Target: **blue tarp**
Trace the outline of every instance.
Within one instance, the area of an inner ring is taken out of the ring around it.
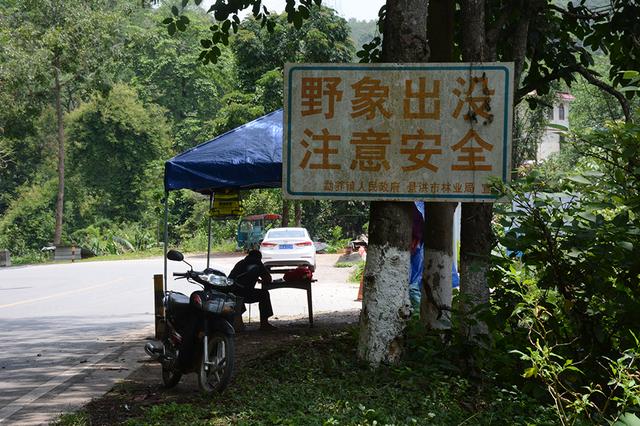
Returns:
[[[282,179],[282,141],[283,111],[280,109],[239,127],[176,156],[165,163],[165,191],[188,189],[203,193],[223,189],[246,189],[280,187]]]

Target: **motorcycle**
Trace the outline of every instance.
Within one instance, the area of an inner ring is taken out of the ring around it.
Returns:
[[[150,341],[145,346],[146,353],[161,363],[163,384],[167,388],[177,386],[183,374],[194,372],[197,374],[199,387],[204,393],[221,392],[228,386],[233,374],[235,349],[235,332],[232,325],[234,316],[242,301],[232,293],[234,288],[232,280],[227,278],[223,272],[209,268],[202,271],[194,271],[191,265],[185,261],[183,254],[175,250],[168,250],[167,259],[174,261],[182,261],[191,267],[186,273],[174,273],[175,279],[185,279],[191,283],[201,285],[203,289],[192,293],[190,297],[175,291],[166,291],[163,300],[165,311],[165,320],[164,335],[161,341]]]

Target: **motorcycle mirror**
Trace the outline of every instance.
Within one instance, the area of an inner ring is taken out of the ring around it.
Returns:
[[[174,261],[183,261],[184,259],[184,257],[182,253],[176,250],[172,250],[174,249],[167,251],[167,259]]]

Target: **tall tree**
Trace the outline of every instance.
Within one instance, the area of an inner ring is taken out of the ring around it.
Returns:
[[[360,333],[358,355],[372,365],[383,363],[397,363],[402,355],[404,346],[402,340],[403,332],[410,313],[409,290],[410,244],[413,214],[413,203],[399,202],[372,202],[370,211],[369,242],[366,267],[364,273],[363,307],[360,318]],[[428,59],[429,51],[427,40],[427,16],[428,0],[388,0],[386,6],[386,18],[384,24],[384,37],[382,47],[382,62],[424,62]]]
[[[239,76],[242,88],[246,91],[253,91],[259,79],[272,70],[282,70],[285,62],[351,62],[355,51],[349,36],[348,23],[333,10],[325,7],[314,7],[310,9],[309,15],[299,29],[287,24],[287,14],[270,14],[273,24],[268,27],[262,25],[260,20],[253,18],[246,19],[240,24],[239,31],[230,42],[237,59]]]
[[[452,284],[451,275],[455,253],[453,246],[453,217],[457,203],[441,202],[426,202],[425,207],[425,229],[423,233],[425,246],[420,313],[421,319],[428,329],[448,329],[451,325]],[[431,62],[450,62],[454,60],[453,51],[455,0],[430,0],[428,14],[428,36]]]
[[[162,26],[161,22],[170,9],[167,5],[157,9],[133,10],[123,27],[123,32],[127,42],[123,64],[122,79],[134,86],[144,102],[157,104],[165,108],[172,123],[174,146],[177,150],[187,149],[215,135],[209,122],[217,116],[220,109],[226,105],[222,98],[235,88],[236,82],[232,50],[222,47],[219,62],[212,66],[205,66],[198,62],[200,51],[200,40],[207,36],[212,19],[200,9],[186,10],[184,16],[190,23],[186,30],[170,36]]]
[[[598,50],[609,53],[612,65],[610,73],[613,84],[619,84],[625,79],[620,71],[636,65],[640,56],[640,44],[633,42],[637,29],[637,17],[640,12],[640,5],[622,0],[613,0],[609,6],[594,12],[583,2],[576,6],[571,2],[564,8],[550,0],[521,0],[514,2],[505,2],[498,0],[464,0],[461,4],[462,26],[465,30],[459,32],[463,60],[472,62],[501,60],[514,62],[515,107],[528,93],[534,90],[541,94],[548,93],[552,84],[560,79],[571,85],[579,74],[593,85],[617,98],[628,121],[632,118],[628,102],[623,94],[607,83],[592,69],[594,52]],[[490,204],[463,204],[461,238],[461,291],[471,303],[463,309],[468,312],[478,305],[487,303],[489,299],[489,290],[486,278],[493,238],[491,230],[492,209]],[[467,331],[470,337],[487,333],[487,327],[480,321],[468,326]]]
[[[110,46],[109,58],[115,59],[113,54],[119,44],[114,39],[116,18],[109,13],[110,1],[94,0],[88,2],[77,0],[51,0],[41,1],[29,0],[21,3],[10,1],[3,5],[3,17],[13,30],[12,40],[30,59],[32,66],[48,76],[48,83],[42,88],[52,99],[56,120],[57,165],[58,185],[55,213],[55,229],[53,239],[54,245],[59,245],[62,239],[64,207],[65,177],[65,140],[64,117],[88,92],[89,82],[102,81],[104,72],[109,69],[108,62],[100,53],[108,51],[101,48],[106,45]]]
[[[481,305],[488,305],[489,299],[489,288],[487,283],[486,274],[490,266],[490,253],[493,242],[492,237],[491,221],[493,205],[489,203],[462,203],[461,220],[461,229],[460,290],[463,302],[462,313],[466,317],[464,333],[473,340],[480,335],[488,335],[488,330],[484,322],[469,318],[474,307]],[[489,53],[486,48],[485,17],[485,9],[484,0],[463,0],[462,5],[462,27],[466,29],[463,33],[462,40],[462,59],[466,62],[481,62],[494,59],[489,57]]]
[[[161,161],[170,156],[169,128],[166,122],[163,109],[153,104],[142,104],[135,90],[125,84],[116,84],[107,95],[95,94],[91,100],[83,104],[70,114],[68,134],[71,144],[70,155],[72,159],[73,171],[81,176],[86,185],[97,200],[100,216],[119,221],[139,221],[152,201],[150,193],[161,185]]]

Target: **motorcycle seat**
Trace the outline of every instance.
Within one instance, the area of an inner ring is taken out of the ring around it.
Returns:
[[[175,292],[171,291],[168,295],[167,305],[168,309],[173,310],[188,309],[190,305],[189,301],[189,297],[179,292]]]

